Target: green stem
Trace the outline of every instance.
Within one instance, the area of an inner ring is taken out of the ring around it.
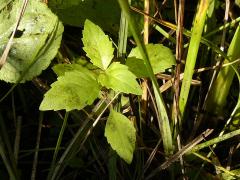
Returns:
[[[164,102],[161,94],[159,88],[158,83],[152,69],[148,56],[145,45],[139,37],[141,37],[136,24],[134,20],[131,16],[128,1],[126,0],[118,0],[120,6],[125,15],[128,20],[130,29],[132,33],[136,43],[139,48],[140,52],[142,56],[148,73],[153,85],[156,100],[158,107],[158,113],[159,119],[158,121],[161,134],[163,141],[164,150],[166,155],[172,154],[173,150],[172,134],[171,131],[170,127],[169,120]]]
[[[232,67],[228,66],[221,69],[215,81],[214,81],[208,97],[206,101],[206,105],[205,109],[213,114],[216,114],[221,115],[223,111],[222,111],[224,107],[226,104],[227,98],[235,73]],[[229,47],[228,52],[227,54],[230,60],[230,62],[235,60],[239,58],[240,56],[240,50],[239,46],[240,38],[240,26],[239,24]],[[225,60],[225,62],[229,62],[229,60]]]
[[[200,150],[202,149],[218,143],[231,138],[240,134],[240,129],[236,130],[226,134],[219,137],[217,137],[208,141],[205,142],[197,145],[193,148],[192,149],[189,153],[195,152]]]
[[[54,153],[53,158],[51,164],[51,168],[49,173],[47,179],[51,179],[52,173],[53,171],[52,170],[56,162],[58,153],[60,149],[61,144],[64,132],[66,128],[67,124],[68,116],[69,116],[69,112],[66,112],[65,115],[63,122],[58,138]]]

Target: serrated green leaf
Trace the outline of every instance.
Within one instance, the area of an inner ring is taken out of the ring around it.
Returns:
[[[105,138],[106,136],[108,142],[111,146],[117,153],[117,154],[129,164],[132,162],[134,149],[135,149],[136,137],[136,131],[132,122],[126,117],[120,113],[117,112],[112,109],[111,108],[110,114],[107,121],[105,129]]]
[[[12,46],[6,62],[0,71],[0,79],[9,82],[13,83],[17,82],[21,77],[23,82],[29,80],[38,75],[45,69],[48,67],[51,61],[55,56],[57,52],[60,45],[63,30],[63,26],[58,20],[58,19],[48,8],[46,4],[38,1],[30,0],[27,7],[24,15],[20,23],[16,36],[13,40]],[[0,14],[0,54],[2,54],[8,41],[8,39],[12,32],[16,22],[18,13],[23,1],[13,1],[12,8],[4,9]]]
[[[113,89],[113,90],[122,92],[126,93],[130,93],[138,95],[141,95],[142,93],[141,87],[139,85],[136,80],[136,76],[131,72],[128,69],[128,67],[117,62],[115,62],[110,65],[110,66],[106,71],[99,75],[98,80],[102,85],[103,86]]]
[[[110,41],[108,36],[104,34],[104,33],[101,28],[90,21],[88,20],[86,20],[84,25],[83,36],[82,40],[84,45],[83,49],[87,54],[93,64],[100,68],[104,70],[106,70],[110,63],[113,57],[113,54],[114,50],[112,46],[112,42]]]
[[[44,111],[45,110],[58,110],[65,109],[66,111],[70,111],[76,109],[80,110],[81,109],[88,105],[91,105],[93,102],[98,96],[100,89],[100,87],[96,79],[92,74],[91,72],[86,73],[86,71],[84,72],[74,70],[74,71],[67,72],[62,76],[58,77],[58,80],[51,85],[51,89],[44,95],[44,98],[41,104],[39,109]]]
[[[161,44],[147,44],[146,47],[150,62],[153,69],[154,74],[156,74],[162,72],[176,64],[175,58],[173,54],[169,48],[164,46]],[[142,59],[142,57],[138,47],[137,47],[133,49],[132,50],[129,55],[127,60],[126,65],[128,65],[131,71],[138,77],[142,77],[146,76],[146,71],[144,67],[143,68],[144,62]],[[140,72],[140,70],[142,71],[144,72]],[[142,62],[142,63],[140,62],[141,60]],[[132,61],[134,62],[129,62]]]

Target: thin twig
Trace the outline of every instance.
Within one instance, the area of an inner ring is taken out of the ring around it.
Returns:
[[[182,149],[172,156],[166,161],[161,165],[154,170],[153,171],[146,179],[150,179],[151,178],[158,172],[162,170],[167,168],[168,167],[174,162],[178,160],[180,156],[182,156],[187,153],[191,151],[194,147],[195,146],[203,140],[213,132],[213,129],[208,129],[205,131],[191,142],[182,148]]]
[[[142,105],[142,115],[143,119],[145,119],[147,110],[148,93],[147,88],[148,84],[148,80],[146,79],[144,79],[142,83],[142,89],[143,91],[141,103]],[[149,38],[149,17],[146,15],[144,15],[144,44],[148,44]],[[145,0],[144,3],[144,13],[145,11],[148,15],[149,14],[150,0]]]
[[[16,165],[18,161],[19,147],[20,143],[21,131],[22,118],[20,115],[17,119],[16,124],[16,133],[14,147],[14,155],[16,163]]]
[[[173,84],[174,80],[174,78],[172,78],[168,80],[165,84],[160,87],[160,91],[163,92],[170,88]],[[205,71],[212,70],[219,68],[220,68],[220,66],[214,65],[216,66],[202,68],[196,69],[195,69],[194,73],[200,73]],[[238,59],[228,63],[223,64],[221,67],[225,67],[235,64],[239,63],[240,62],[240,58]],[[199,81],[193,80],[192,79],[192,83],[195,84],[199,84]],[[180,76],[180,80],[184,79],[183,78],[184,73],[181,73]],[[163,75],[162,73],[161,75],[157,75],[157,76],[162,77]],[[169,77],[169,75],[164,75],[165,77]]]

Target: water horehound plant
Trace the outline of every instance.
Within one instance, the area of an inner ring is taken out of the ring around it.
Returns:
[[[83,66],[83,59],[81,59],[75,63],[71,64],[59,64],[53,67],[54,72],[58,75],[58,80],[51,85],[51,89],[46,93],[40,106],[40,110],[63,110],[70,111],[75,109],[80,110],[88,105],[92,105],[97,98],[102,98],[100,94],[108,88],[107,92],[111,91],[138,95],[142,95],[142,90],[136,79],[138,77],[147,76],[146,70],[140,55],[138,48],[134,48],[130,54],[126,65],[113,61],[114,54],[114,50],[108,36],[104,34],[100,27],[88,20],[86,20],[84,25],[83,36],[82,40],[84,45],[83,49],[91,62],[88,66]],[[105,129],[105,135],[110,145],[118,154],[118,155],[128,163],[131,163],[136,141],[135,129],[133,124],[127,117],[111,108],[110,109],[110,113],[108,117]],[[151,44],[148,47],[155,73],[161,72],[175,64],[174,57],[169,49],[159,44],[155,45]],[[159,52],[160,49],[165,50],[164,55],[156,56],[156,52]],[[166,63],[162,64],[160,63],[166,59]],[[158,58],[163,58],[158,61],[157,62]],[[131,63],[132,60],[135,63]]]

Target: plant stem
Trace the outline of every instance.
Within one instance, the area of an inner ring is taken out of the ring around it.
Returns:
[[[221,115],[222,113],[223,108],[226,104],[227,97],[234,77],[235,73],[231,66],[228,66],[221,69],[216,79],[213,84],[208,97],[206,100],[206,104],[205,109],[213,114],[217,114]],[[229,48],[227,54],[230,60],[233,61],[239,58],[240,56],[240,48],[238,47],[240,40],[240,25],[239,25],[235,33]],[[225,63],[230,61],[226,60],[225,59]]]
[[[130,10],[129,5],[127,0],[118,0],[120,6],[125,15],[128,20],[130,29],[131,31],[142,56],[148,73],[153,85],[154,92],[158,108],[158,117],[159,115],[158,122],[159,126],[161,135],[162,136],[164,149],[166,155],[168,155],[172,154],[173,150],[172,134],[171,131],[170,127],[169,120],[164,102],[161,94],[159,88],[158,83],[152,69],[148,56],[145,45],[144,44],[140,38],[141,37],[136,24],[133,18],[131,18]]]
[[[51,179],[51,178],[53,171],[57,158],[58,153],[60,149],[61,144],[64,132],[66,128],[68,116],[69,116],[69,112],[66,112],[64,118],[63,122],[58,138],[54,153],[53,158],[51,164],[50,172],[49,173],[47,179]]]
[[[192,149],[189,153],[192,153],[198,151],[202,149],[218,143],[231,138],[240,134],[240,129],[233,131],[229,133],[223,135],[210,140],[203,143],[197,145],[193,148]]]

